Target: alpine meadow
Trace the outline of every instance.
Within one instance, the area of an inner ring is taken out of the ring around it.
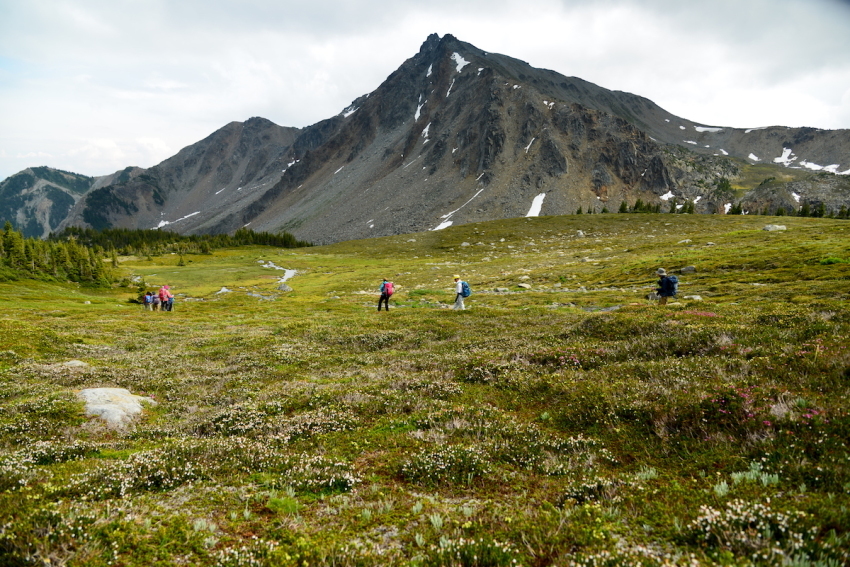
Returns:
[[[110,254],[102,243],[100,256],[114,283],[4,277],[0,288],[0,565],[133,566],[460,566],[771,565],[839,567],[850,562],[850,339],[850,223],[842,219],[788,216],[613,213],[499,219],[422,232],[293,249],[231,241],[218,246]],[[141,400],[142,413],[115,424],[93,414],[79,393],[94,388],[124,388]],[[663,307],[650,300],[660,267],[679,277],[679,294]],[[173,312],[147,311],[139,295],[167,284],[176,297]],[[473,288],[464,311],[453,310],[455,273]],[[389,312],[377,312],[378,288],[385,277],[396,285]]]

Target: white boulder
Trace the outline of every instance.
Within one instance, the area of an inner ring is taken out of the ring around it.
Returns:
[[[79,391],[77,396],[86,403],[85,410],[87,415],[102,418],[110,427],[121,429],[125,427],[143,412],[143,404],[157,405],[155,401],[149,397],[135,395],[123,388],[90,388]]]

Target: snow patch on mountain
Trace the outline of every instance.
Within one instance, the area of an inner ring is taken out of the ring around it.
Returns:
[[[452,225],[453,221],[450,220],[452,216],[467,205],[479,195],[485,188],[481,188],[466,202],[462,205],[456,209],[439,218],[446,219],[442,223],[433,229],[431,230],[440,230]]]
[[[163,220],[159,222],[159,224],[153,229],[158,229],[168,225],[176,223],[191,217],[195,215],[200,214],[200,210],[189,214],[174,221],[167,221]]]
[[[541,211],[543,202],[546,196],[546,193],[541,193],[534,197],[532,204],[528,212],[525,216],[528,217],[535,217],[539,216]]]
[[[459,53],[455,52],[451,55],[451,59],[455,61],[456,67],[457,72],[461,72],[464,67],[470,63],[464,59]]]
[[[791,163],[797,159],[797,156],[794,155],[791,148],[783,148],[783,152],[781,156],[774,158],[773,162],[781,164],[787,167],[791,165]]]
[[[695,130],[700,133],[705,132],[714,133],[721,132],[724,128],[714,127],[694,126]]]

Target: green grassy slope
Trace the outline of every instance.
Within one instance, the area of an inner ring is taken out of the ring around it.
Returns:
[[[516,219],[309,249],[244,248],[189,257],[121,258],[121,268],[155,286],[168,283],[178,295],[173,313],[150,313],[131,303],[127,288],[104,291],[39,283],[0,284],[0,565],[702,565],[842,565],[850,558],[850,418],[848,412],[850,308],[850,223],[825,219],[622,214]],[[74,391],[99,386],[123,387],[157,401],[131,429],[119,433],[84,415]],[[678,301],[663,308],[647,301],[658,266],[673,271],[685,267]],[[452,276],[458,273],[474,288],[465,312],[452,311]],[[383,276],[396,282],[390,313],[376,313],[377,289]],[[298,271],[284,294],[267,262]],[[785,232],[761,231],[769,221],[787,225]],[[60,364],[73,358],[91,365],[74,369]]]

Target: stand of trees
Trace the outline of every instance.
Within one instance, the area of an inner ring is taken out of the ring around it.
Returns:
[[[263,245],[287,248],[311,246],[309,242],[297,240],[292,234],[284,232],[279,234],[264,232],[256,232],[243,228],[236,231],[233,235],[223,234],[182,235],[178,233],[159,229],[140,230],[122,229],[111,229],[97,230],[90,228],[68,227],[62,233],[49,235],[49,241],[66,241],[75,240],[88,246],[111,250],[115,249],[119,254],[147,256],[173,252],[182,254],[189,253],[207,254],[218,248],[229,248],[248,245]]]
[[[70,281],[100,285],[107,285],[114,279],[110,266],[104,263],[102,254],[89,247],[72,240],[64,242],[46,241],[33,238],[25,238],[7,221],[0,236],[0,279],[11,280],[22,278],[32,278],[45,280]]]
[[[206,254],[217,248],[228,248],[250,245],[263,245],[287,248],[311,246],[309,242],[296,240],[290,233],[274,234],[264,232],[256,233],[247,229],[237,230],[234,235],[202,235],[184,236],[174,232],[153,230],[107,229],[100,231],[89,228],[69,227],[59,234],[51,234],[47,240],[24,237],[8,220],[0,234],[0,282],[28,278],[50,281],[70,281],[95,285],[110,285],[115,279],[113,268],[118,268],[117,255],[158,255],[173,252],[181,254],[192,253]]]

